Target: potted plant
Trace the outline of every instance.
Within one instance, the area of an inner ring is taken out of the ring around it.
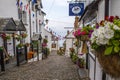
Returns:
[[[17,45],[17,48],[23,48],[24,46],[24,44],[20,43]]]
[[[27,33],[23,33],[21,34],[22,38],[26,38],[28,36]]]
[[[77,66],[78,64],[79,68],[84,68],[85,66],[85,59],[83,58],[79,58],[78,61]]]
[[[8,34],[2,33],[1,36],[4,40],[8,40],[12,38],[11,37],[10,34]]]
[[[44,38],[43,43],[48,43],[48,41],[49,40],[45,39]]]
[[[20,41],[22,38],[22,36],[17,34],[14,34],[15,39],[18,41]]]
[[[72,60],[74,64],[75,62],[75,65],[78,59],[78,57],[76,53],[75,52],[72,56]]]
[[[91,36],[91,45],[92,47],[96,52],[97,57],[100,64],[104,72],[105,72],[113,77],[118,78],[116,77],[120,77],[120,68],[119,70],[120,66],[120,20],[118,16],[115,17],[113,16],[109,17],[107,17],[106,20],[102,20],[99,24],[100,25],[97,25],[95,30],[94,31]]]

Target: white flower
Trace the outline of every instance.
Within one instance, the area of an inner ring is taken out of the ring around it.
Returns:
[[[113,25],[113,29],[118,30],[120,30],[120,29],[117,25]]]
[[[104,27],[99,27],[97,30],[97,36],[104,33]]]
[[[115,25],[113,23],[106,21],[106,22],[105,26],[110,27],[111,25]]]
[[[114,31],[113,30],[109,28],[105,28],[104,32],[105,30],[104,34],[105,38],[110,39],[114,36]]]
[[[99,43],[102,45],[103,45],[107,44],[109,40],[105,38],[101,38],[103,39],[99,39]]]

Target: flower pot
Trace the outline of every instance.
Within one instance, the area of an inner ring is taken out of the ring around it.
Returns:
[[[100,47],[100,48],[96,50],[96,54],[99,62],[104,72],[115,78],[116,78],[120,77],[120,58],[119,54],[115,53],[111,55],[104,55],[105,48],[104,47]]]
[[[89,40],[89,36],[87,35],[81,35],[81,36],[80,40],[83,41],[88,41]]]

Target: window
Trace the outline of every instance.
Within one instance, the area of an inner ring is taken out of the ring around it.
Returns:
[[[46,34],[45,39],[48,39],[48,36]]]

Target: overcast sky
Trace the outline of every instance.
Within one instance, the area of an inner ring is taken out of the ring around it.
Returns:
[[[72,16],[69,16],[69,3],[67,1],[69,0],[42,0],[43,7],[43,11],[47,14],[45,18],[49,20],[48,27],[50,28],[55,32],[63,37],[65,36],[67,29],[64,29],[64,27],[73,27],[74,23],[74,16],[70,17]]]

